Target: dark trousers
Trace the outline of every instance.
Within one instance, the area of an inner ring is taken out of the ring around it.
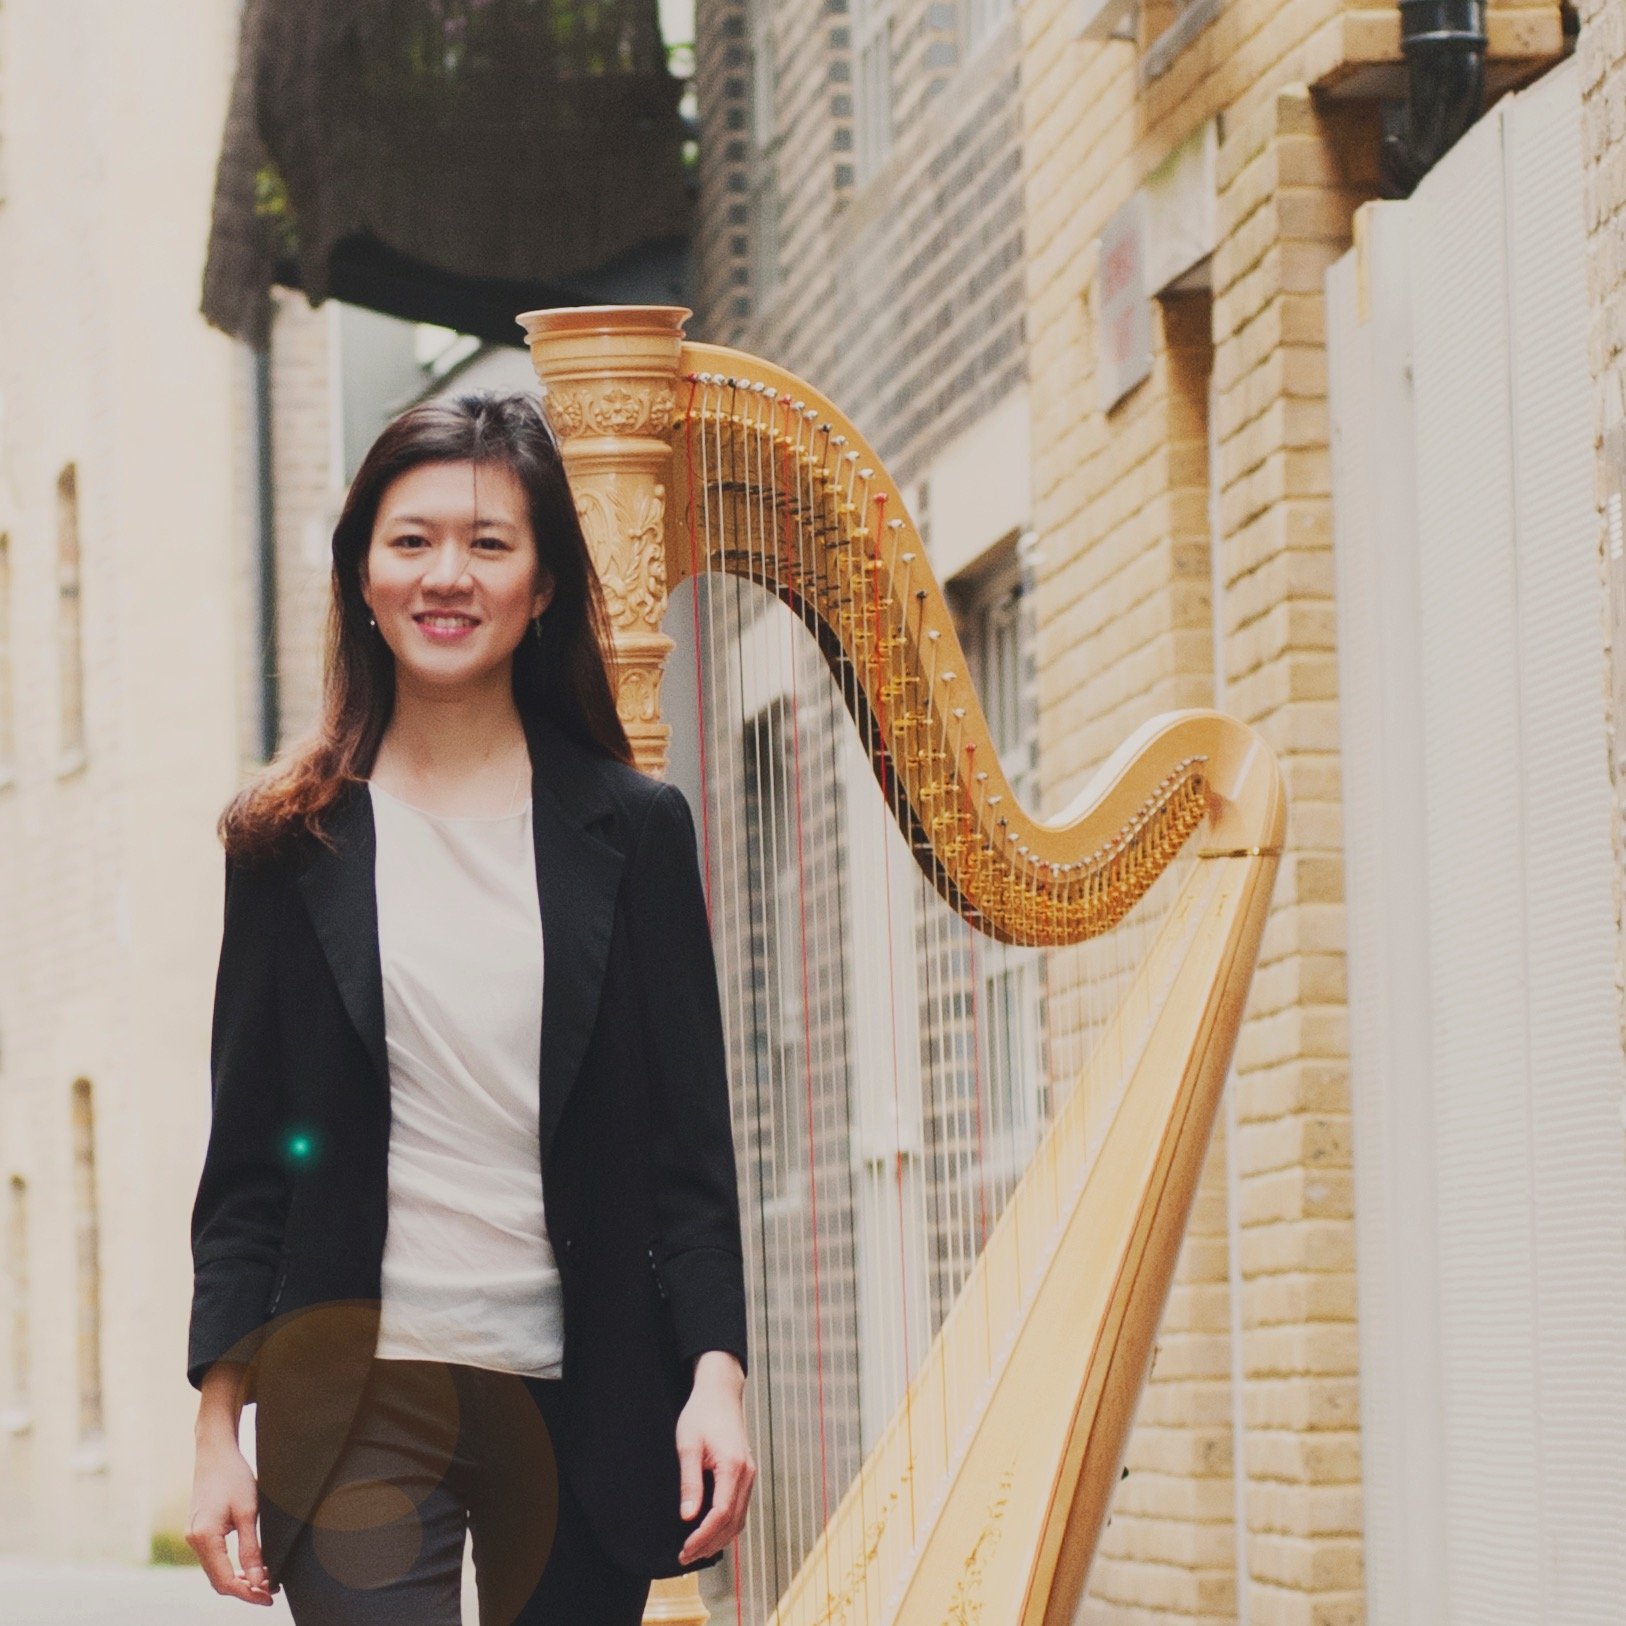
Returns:
[[[465,1531],[471,1536],[482,1626],[639,1626],[651,1582],[620,1569],[605,1555],[559,1470],[553,1450],[560,1384],[441,1362],[375,1360],[350,1434],[320,1505],[293,1545],[279,1579],[297,1626],[461,1626],[461,1585]],[[261,1522],[286,1515],[262,1498]]]

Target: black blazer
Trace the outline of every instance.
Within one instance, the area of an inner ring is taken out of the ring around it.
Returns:
[[[538,1081],[545,1222],[561,1273],[564,1329],[560,1463],[605,1548],[624,1568],[654,1577],[682,1573],[676,1554],[709,1505],[683,1521],[674,1424],[691,1388],[692,1357],[717,1348],[747,1359],[740,1222],[718,989],[691,814],[682,792],[571,741],[553,722],[528,717],[537,880],[546,949]],[[213,1011],[211,1131],[191,1220],[194,1279],[187,1374],[194,1387],[216,1359],[247,1360],[257,1420],[262,1541],[273,1578],[339,1454],[376,1342],[386,1210],[390,1104],[374,877],[375,836],[369,791],[352,783],[327,821],[336,852],[305,836],[273,859],[227,865],[224,929]]]

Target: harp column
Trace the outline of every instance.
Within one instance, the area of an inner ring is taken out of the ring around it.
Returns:
[[[629,306],[548,309],[521,315],[534,367],[545,391],[544,408],[557,437],[589,549],[602,584],[618,662],[618,708],[640,769],[659,776],[666,769],[669,730],[662,720],[660,685],[673,640],[660,629],[667,605],[665,518],[673,455],[669,438],[676,404],[686,308]],[[654,1583],[644,1617],[647,1626],[704,1626],[710,1617],[694,1574]]]
[[[542,310],[521,315],[534,366],[545,390],[544,408],[560,445],[586,538],[602,584],[618,660],[618,708],[640,768],[657,776],[666,770],[669,730],[661,718],[660,679],[674,641],[660,629],[667,605],[665,514],[671,483],[671,440],[686,307],[610,306]]]

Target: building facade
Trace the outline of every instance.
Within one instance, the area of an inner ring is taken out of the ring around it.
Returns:
[[[1036,0],[1022,8],[1035,512],[1044,565],[1037,583],[1040,757],[1054,807],[1134,724],[1172,704],[1215,703],[1258,728],[1282,759],[1289,799],[1288,841],[1228,1100],[1084,1618],[1094,1623],[1160,1620],[1345,1625],[1365,1618],[1359,1358],[1343,907],[1342,800],[1323,275],[1349,249],[1358,206],[1389,191],[1382,172],[1383,102],[1402,99],[1397,13],[1325,4],[1070,5]],[[1494,95],[1533,76],[1567,50],[1558,6],[1489,7],[1487,80]]]
[[[1343,801],[1324,277],[1353,244],[1361,205],[1393,193],[1382,164],[1388,117],[1406,97],[1398,12],[1332,4],[1150,4],[1030,0],[1016,7],[852,3],[805,7],[718,2],[699,13],[702,200],[697,329],[799,370],[854,417],[909,492],[939,577],[960,595],[1019,537],[1032,797],[1054,815],[1134,726],[1171,707],[1216,704],[1258,727],[1282,758],[1291,802],[1289,842],[1230,1090],[1083,1618],[1103,1624],[1161,1620],[1350,1626],[1366,1614],[1359,1332],[1344,907]],[[1558,63],[1574,45],[1558,5],[1489,5],[1487,83],[1493,101]],[[1599,12],[1593,74],[1595,280],[1615,264],[1602,66],[1619,26]],[[1600,374],[1619,363],[1601,314]],[[748,646],[760,616],[749,610],[735,633]],[[1044,1054],[1043,1001],[1027,1010]],[[997,270],[1014,247],[1020,282]]]
[[[707,806],[714,923],[726,945],[724,982],[753,1294],[753,1335],[770,1366],[750,1420],[766,1482],[758,1516],[731,1558],[745,1619],[764,1619],[899,1402],[919,1354],[939,1328],[1043,1125],[1048,1087],[1041,1047],[1042,957],[971,939],[924,881],[886,808],[842,690],[791,616],[752,585],[711,577],[693,600],[683,586],[668,624],[701,628],[699,670],[667,688],[677,779]],[[692,335],[764,356],[808,379],[847,412],[903,487],[952,604],[1007,769],[1026,794],[1034,794],[1031,488],[1018,29],[1014,4],[899,1],[811,6],[788,0],[702,0],[696,11],[701,196]],[[718,1618],[734,1613],[727,1575],[707,1578]]]
[[[237,41],[238,6],[57,7],[12,0],[0,9],[0,760],[0,1551],[52,1558],[185,1561],[196,1397],[185,1381],[189,1212],[209,1119],[209,1012],[221,916],[222,860],[214,820],[244,778],[318,718],[333,522],[359,458],[385,420],[471,360],[474,343],[354,308],[278,293],[271,346],[263,358],[208,327],[196,310],[219,142]],[[121,71],[135,53],[160,50],[176,77],[173,100],[155,105]],[[515,387],[534,377],[521,350],[476,361],[480,381]]]
[[[196,296],[238,13],[235,4],[166,0],[144,7],[7,0],[0,13],[0,767],[0,1551],[145,1562],[155,1539],[178,1550],[186,1522],[196,1398],[185,1384],[188,1211],[209,1110],[208,1015],[222,900],[221,856],[213,824],[253,746],[252,566],[251,375],[236,349],[197,317]],[[164,97],[129,63],[162,60]]]

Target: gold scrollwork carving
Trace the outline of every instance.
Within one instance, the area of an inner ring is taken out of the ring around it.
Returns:
[[[624,724],[641,723],[654,724],[660,721],[660,685],[662,673],[658,665],[632,667],[623,665],[621,670],[617,700],[619,714]]]
[[[965,1561],[964,1568],[951,1597],[945,1626],[980,1626],[984,1605],[983,1590],[985,1573],[990,1556],[1000,1537],[1000,1524],[1007,1507],[1015,1470],[1013,1465],[1006,1470],[999,1483],[997,1496],[990,1505],[983,1528]]]
[[[543,405],[550,423],[561,440],[587,434],[607,436],[663,436],[670,430],[677,394],[671,384],[621,384],[580,386],[564,383],[548,385]]]
[[[842,1626],[849,1620],[853,1606],[862,1588],[867,1571],[877,1556],[888,1520],[899,1499],[900,1490],[895,1488],[887,1498],[874,1522],[865,1530],[862,1550],[840,1582],[838,1592],[827,1593],[823,1609],[809,1626]]]
[[[658,483],[629,500],[614,488],[588,486],[577,493],[576,506],[598,570],[611,625],[621,633],[642,626],[658,632],[668,599],[664,537],[665,488]]]

